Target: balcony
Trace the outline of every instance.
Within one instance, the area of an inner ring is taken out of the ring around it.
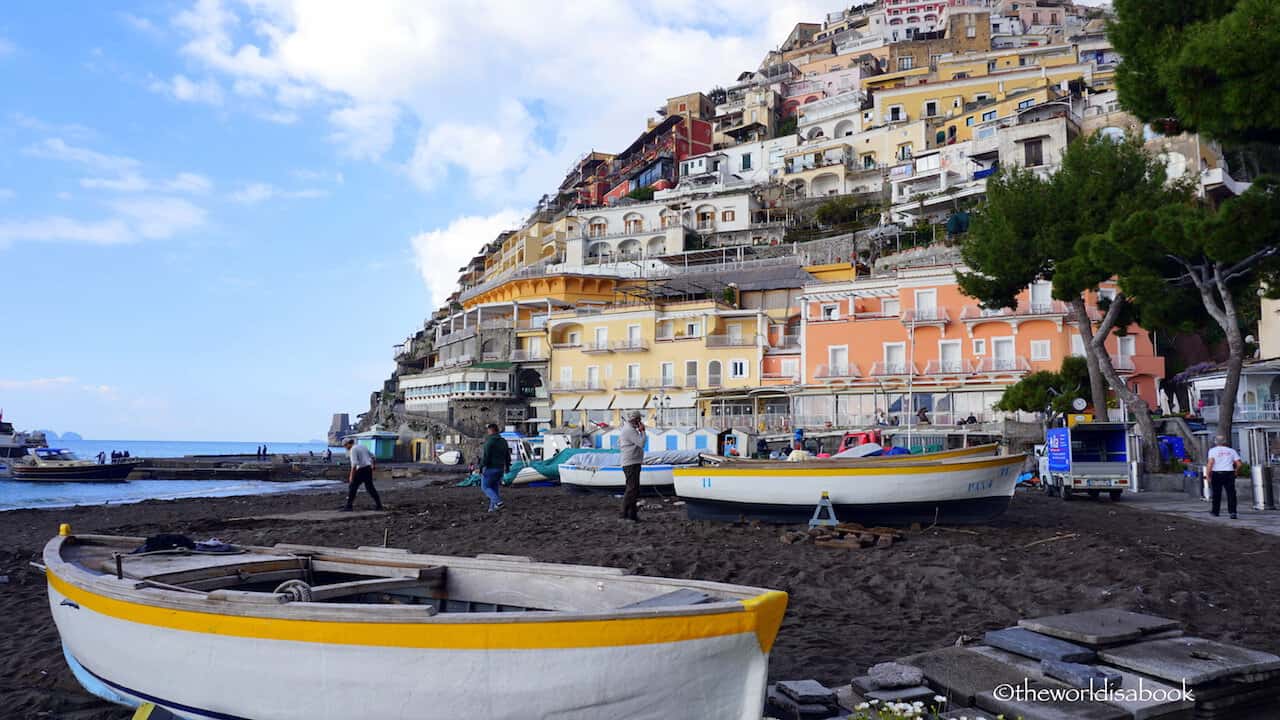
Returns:
[[[800,384],[800,377],[797,373],[777,371],[764,371],[761,376],[763,380],[768,381],[773,384],[783,383],[790,384]]]
[[[529,331],[545,329],[548,317],[544,315],[540,315],[526,320],[522,320],[517,323],[515,327],[516,331]]]
[[[1110,358],[1113,368],[1118,372],[1122,374],[1132,374],[1135,369],[1135,364],[1132,356],[1124,355],[1111,355]]]
[[[551,388],[552,392],[598,392],[606,389],[601,381],[597,380],[558,380],[551,383]]]
[[[1260,403],[1251,404],[1235,403],[1232,422],[1280,422],[1280,400]],[[1218,423],[1221,418],[1220,406],[1207,406],[1201,409],[1200,414],[1206,423]]]
[[[696,340],[702,338],[702,335],[691,335],[680,333],[665,332],[659,331],[655,338],[657,342],[670,342],[688,340]]]
[[[880,360],[873,364],[869,377],[905,377],[916,374],[918,370],[913,364],[898,362],[888,363]]]
[[[989,357],[980,359],[973,371],[976,374],[1020,374],[1029,372],[1030,367],[1026,357],[1019,356],[1010,358],[999,358]]]
[[[476,328],[472,326],[444,334],[437,340],[436,345],[440,346],[472,338],[476,335]]]
[[[650,350],[648,342],[642,339],[629,339],[625,340],[614,341],[610,346],[613,352],[642,352]]]
[[[403,343],[393,346],[393,357],[398,360],[408,355],[410,351],[408,344]]]
[[[497,319],[483,320],[480,324],[480,329],[485,330],[510,329],[514,328],[515,324],[513,320],[509,318],[504,319]]]
[[[546,350],[540,349],[533,350],[523,349],[512,350],[511,357],[511,362],[544,362],[548,360],[549,356]]]
[[[775,340],[770,341],[765,351],[777,351],[781,352],[796,351],[800,349],[800,336],[797,334],[787,334],[778,336]]]
[[[442,368],[448,368],[469,365],[475,361],[472,355],[461,355],[450,358],[441,359],[435,367]]]
[[[607,353],[612,352],[612,350],[609,343],[606,341],[604,342],[582,344],[582,353],[595,354]]]
[[[823,380],[846,379],[858,378],[861,374],[859,368],[854,364],[832,365],[823,364],[817,367],[815,373],[815,378]]]
[[[565,341],[551,343],[551,347],[554,349],[578,349],[584,347],[580,341],[564,340]]]
[[[961,360],[930,360],[926,364],[923,374],[927,376],[960,375],[967,375],[972,374],[973,368],[972,364]]]
[[[950,321],[949,312],[944,308],[925,308],[904,311],[900,318],[903,325],[908,327],[915,326],[934,326],[941,327],[947,325]]]
[[[635,377],[628,377],[615,385],[615,390],[646,390],[656,386],[652,384],[654,380]]]
[[[758,345],[758,337],[754,335],[734,335],[715,333],[705,335],[706,347],[753,347]]]

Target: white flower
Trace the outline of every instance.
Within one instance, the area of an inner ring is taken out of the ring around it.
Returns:
[[[869,701],[870,705],[874,706],[879,704],[879,700],[875,699],[873,699]]]
[[[853,708],[856,710],[863,710],[868,708],[869,704],[867,702],[863,702],[858,704]]]
[[[912,703],[912,706],[916,708],[922,708],[923,706],[923,701],[917,700]]]
[[[940,703],[945,703],[947,699],[943,696],[939,695],[935,695],[934,698],[933,698],[935,702]]]

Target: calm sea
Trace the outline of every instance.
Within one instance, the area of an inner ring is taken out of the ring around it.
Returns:
[[[281,483],[255,480],[222,479],[205,481],[195,480],[143,480],[124,483],[30,483],[0,477],[0,510],[83,505],[130,503],[153,499],[216,497],[292,492],[303,488],[333,485],[338,481],[323,480]],[[257,443],[231,442],[170,441],[83,440],[50,442],[50,446],[70,449],[82,458],[93,459],[98,452],[127,451],[134,457],[178,457],[188,455],[255,455]],[[322,443],[267,443],[268,452],[275,454],[306,455],[309,451],[321,456],[327,447]]]

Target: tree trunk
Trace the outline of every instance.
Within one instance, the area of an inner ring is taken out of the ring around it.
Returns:
[[[1092,343],[1093,334],[1092,322],[1088,315],[1083,295],[1071,301],[1077,326],[1080,333],[1085,351],[1085,356],[1090,382],[1091,402],[1095,409],[1095,415],[1101,413],[1105,420],[1106,410],[1106,381],[1102,374],[1096,357],[1090,350]]]
[[[1222,328],[1228,342],[1229,354],[1224,385],[1219,405],[1219,417],[1217,434],[1225,437],[1228,444],[1233,444],[1232,432],[1235,406],[1245,353],[1245,347],[1234,300],[1218,265],[1214,270],[1212,289],[1216,290],[1221,305],[1217,306],[1213,301],[1208,284],[1200,287],[1202,299],[1210,313]]]
[[[1088,348],[1098,364],[1101,373],[1118,397],[1133,414],[1143,443],[1142,462],[1149,468],[1158,463],[1160,456],[1157,436],[1148,403],[1137,393],[1133,391],[1115,369],[1105,345],[1106,339],[1111,333],[1122,308],[1126,301],[1122,294],[1117,294],[1092,339]]]

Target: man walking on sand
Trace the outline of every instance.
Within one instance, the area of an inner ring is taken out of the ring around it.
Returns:
[[[627,421],[621,430],[619,445],[621,456],[620,460],[625,480],[625,488],[621,518],[635,522],[639,521],[637,506],[638,501],[641,466],[643,462],[646,442],[646,433],[640,412],[632,410],[627,417]]]
[[[481,488],[489,500],[488,512],[495,512],[503,508],[504,504],[500,497],[499,492],[503,475],[508,471],[511,463],[510,447],[505,439],[500,435],[498,426],[492,422],[485,426],[488,433],[482,450],[480,467],[481,477]]]
[[[359,488],[363,484],[374,502],[376,510],[384,510],[379,496],[373,484],[373,474],[375,467],[374,458],[370,450],[362,445],[357,445],[350,437],[342,442],[349,455],[351,468],[347,482],[349,486],[346,503],[342,511],[351,511],[353,507],[353,502]]]
[[[1228,510],[1231,519],[1237,519],[1237,497],[1235,485],[1235,477],[1242,460],[1237,452],[1228,445],[1226,436],[1218,435],[1215,441],[1215,446],[1209,450],[1206,471],[1210,480],[1212,501],[1211,514],[1216,517],[1220,514],[1221,495],[1226,490]]]

